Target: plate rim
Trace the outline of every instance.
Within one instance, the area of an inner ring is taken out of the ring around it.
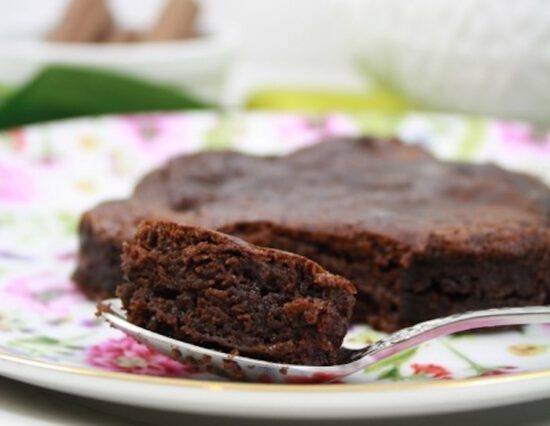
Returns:
[[[362,392],[366,393],[448,389],[497,385],[503,383],[513,383],[539,379],[550,379],[550,369],[538,370],[505,375],[482,377],[474,377],[456,380],[431,380],[420,382],[375,383],[302,384],[290,384],[260,383],[206,380],[172,377],[143,375],[131,373],[94,369],[53,363],[13,354],[0,348],[0,361],[10,362],[19,365],[41,368],[46,370],[98,378],[154,385],[163,385],[206,390],[214,390],[218,392],[294,392],[334,393],[351,392]]]

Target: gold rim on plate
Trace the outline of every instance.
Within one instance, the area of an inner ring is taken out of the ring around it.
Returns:
[[[58,372],[93,377],[103,379],[110,379],[149,384],[196,388],[207,390],[224,391],[283,392],[377,392],[444,389],[476,386],[491,385],[537,379],[550,378],[550,369],[505,375],[486,377],[479,377],[457,380],[437,380],[419,383],[405,382],[401,383],[335,384],[274,384],[212,381],[139,375],[130,373],[116,372],[87,369],[73,366],[55,364],[15,355],[0,350],[0,361],[5,361],[24,366],[36,367]]]

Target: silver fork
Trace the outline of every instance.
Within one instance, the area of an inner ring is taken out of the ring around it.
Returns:
[[[341,348],[338,357],[338,364],[326,366],[297,365],[272,362],[234,355],[176,340],[144,329],[128,322],[119,299],[110,299],[99,303],[98,308],[99,315],[113,326],[142,343],[182,362],[193,365],[201,370],[228,376],[239,380],[280,383],[316,383],[331,382],[352,374],[404,350],[435,338],[473,329],[541,323],[550,323],[550,306],[499,308],[467,312],[423,322],[388,335],[375,343],[359,349]]]

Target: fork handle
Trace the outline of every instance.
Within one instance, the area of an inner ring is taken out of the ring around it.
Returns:
[[[438,337],[446,336],[454,333],[476,329],[483,328],[541,323],[550,323],[550,306],[533,306],[527,307],[497,308],[467,312],[427,321],[398,331],[385,337],[363,350],[361,358],[370,363],[384,359],[394,354]]]

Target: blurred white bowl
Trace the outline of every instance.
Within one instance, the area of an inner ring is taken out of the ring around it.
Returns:
[[[520,118],[543,122],[550,122],[550,2],[546,0],[358,0],[353,5],[355,24],[354,42],[361,61],[370,74],[397,90],[419,105],[436,109],[488,114],[511,118]]]
[[[185,89],[205,100],[221,101],[224,78],[237,50],[238,44],[238,35],[230,28],[223,29],[207,30],[196,39],[150,43],[107,43],[103,44],[83,43],[59,43],[42,40],[38,35],[18,35],[4,36],[0,43],[0,83],[10,86],[20,84],[29,78],[46,64],[60,64],[100,68],[116,71],[153,81]]]

